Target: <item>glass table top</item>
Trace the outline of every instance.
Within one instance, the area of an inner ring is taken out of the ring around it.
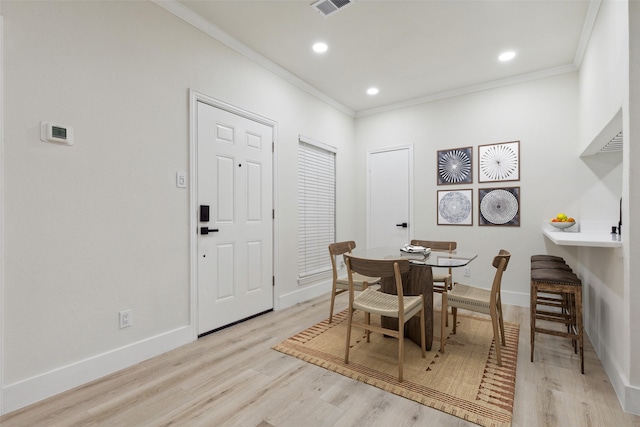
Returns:
[[[400,248],[394,247],[376,247],[378,248],[360,249],[356,248],[352,253],[354,256],[369,259],[407,259],[413,264],[435,267],[461,267],[468,264],[478,256],[475,253],[457,250],[450,251],[433,250],[426,255],[419,253],[408,253],[400,251]]]

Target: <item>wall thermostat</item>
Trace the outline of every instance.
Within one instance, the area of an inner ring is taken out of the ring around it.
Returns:
[[[73,128],[67,126],[59,125],[54,124],[49,122],[41,122],[41,140],[44,142],[50,142],[60,144],[69,145],[73,145]]]

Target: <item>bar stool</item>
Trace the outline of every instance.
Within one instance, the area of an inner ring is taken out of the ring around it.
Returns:
[[[537,269],[541,268],[546,269],[556,269],[563,270],[571,272],[572,270],[570,266],[566,264],[552,261],[531,261],[531,269]]]
[[[533,255],[531,256],[531,260],[532,262],[539,261],[547,261],[558,262],[566,265],[566,261],[561,257],[552,255],[542,254],[544,255]]]
[[[534,359],[535,333],[542,333],[569,338],[573,341],[575,353],[580,352],[581,371],[584,375],[584,346],[582,308],[582,285],[580,279],[571,271],[561,268],[531,268],[531,363]],[[536,324],[536,320],[561,323],[567,325],[567,332],[540,327]],[[549,294],[557,296],[552,300],[540,294]],[[547,309],[551,307],[556,310]],[[538,306],[542,306],[539,310]]]
[[[559,310],[568,315],[570,307],[568,296],[560,292],[549,292],[541,293],[539,292],[537,296],[537,305],[540,306],[540,305]],[[572,272],[572,270],[561,257],[550,255],[533,255],[531,258],[531,270],[536,269],[557,269]]]

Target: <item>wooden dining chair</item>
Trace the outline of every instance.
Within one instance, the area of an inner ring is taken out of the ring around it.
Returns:
[[[434,286],[434,292],[442,293],[451,290],[453,284],[452,279],[452,269],[450,266],[447,273],[438,273],[434,272],[433,276]],[[457,242],[453,241],[441,241],[419,240],[413,239],[415,240],[411,240],[411,244],[430,248],[433,250],[452,251],[457,248]]]
[[[451,290],[453,285],[452,276],[452,269],[450,266],[447,272],[433,272],[433,292],[442,293]],[[441,241],[419,240],[415,239],[410,241],[412,245],[417,245],[429,248],[433,250],[449,251],[450,252],[457,249],[457,242],[453,241]],[[448,326],[448,317],[447,315],[445,326]]]
[[[346,253],[344,257],[347,267],[349,282],[349,300],[347,330],[345,357],[345,363],[349,363],[349,353],[351,342],[351,331],[353,326],[365,329],[367,342],[370,342],[370,333],[373,331],[398,338],[398,351],[399,381],[403,382],[404,336],[404,327],[406,322],[414,316],[419,316],[420,326],[422,358],[426,357],[424,298],[422,294],[415,296],[403,296],[402,273],[408,273],[411,265],[407,259],[395,260],[375,260],[358,258]],[[370,288],[366,289],[355,297],[354,292],[354,274],[393,278],[395,282],[397,295],[389,294]],[[394,318],[398,318],[398,329],[391,329],[371,324],[371,314]],[[356,309],[364,312],[364,322],[353,322],[353,314]]]
[[[445,341],[445,320],[447,307],[451,307],[453,316],[453,329],[452,334],[456,334],[457,308],[488,314],[491,316],[498,365],[502,366],[501,352],[500,347],[506,345],[501,300],[501,284],[503,273],[506,269],[511,255],[508,251],[501,249],[498,255],[493,258],[492,264],[496,271],[491,288],[490,290],[471,286],[459,283],[455,283],[452,290],[443,294],[442,303],[441,342],[441,352],[444,353]]]
[[[331,260],[333,278],[332,287],[330,309],[329,323],[331,323],[334,309],[335,297],[340,294],[349,290],[349,280],[347,276],[339,277],[336,257],[352,251],[356,247],[356,243],[353,241],[344,241],[330,244],[328,248]],[[380,277],[369,277],[359,274],[355,274],[353,278],[354,286],[356,290],[361,291],[365,290],[368,286],[380,283]]]

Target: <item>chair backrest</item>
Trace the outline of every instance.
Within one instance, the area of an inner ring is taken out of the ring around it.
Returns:
[[[412,245],[417,245],[431,248],[437,250],[446,250],[451,251],[457,249],[457,242],[453,241],[439,241],[419,240],[415,239],[410,241]]]
[[[497,270],[495,274],[494,279],[491,290],[491,304],[495,304],[500,296],[501,282],[503,273],[506,269],[510,259],[511,254],[507,251],[503,249],[499,250],[499,254],[494,257],[492,264]]]
[[[336,257],[345,253],[349,253],[356,247],[356,243],[353,241],[345,241],[343,242],[338,242],[330,244],[328,247],[330,255],[334,281],[337,280],[338,270],[336,263]]]
[[[456,250],[457,246],[457,242],[453,241],[439,241],[419,240],[415,239],[410,241],[412,245],[417,245],[427,247],[436,250],[443,250],[451,252],[451,251]],[[449,274],[452,274],[452,269],[451,267],[448,268]]]
[[[359,258],[347,253],[344,257],[349,276],[350,285],[352,284],[352,276],[353,272],[359,273],[365,276],[386,278],[391,277],[395,279],[396,289],[397,295],[401,300],[403,296],[402,281],[401,275],[408,272],[410,268],[410,264],[408,259],[387,260],[376,260]],[[350,286],[350,293],[352,295],[353,286]]]

